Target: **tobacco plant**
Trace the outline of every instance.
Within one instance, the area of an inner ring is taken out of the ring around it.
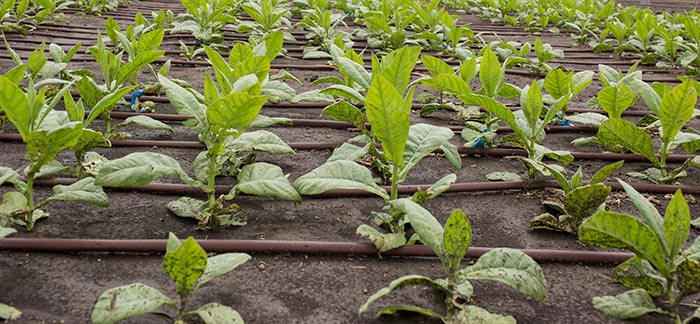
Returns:
[[[665,216],[661,216],[654,206],[631,186],[620,180],[622,186],[641,215],[642,220],[631,215],[602,210],[583,222],[579,230],[579,238],[582,243],[604,248],[616,248],[628,250],[636,255],[616,267],[612,273],[612,280],[632,289],[618,295],[595,297],[593,301],[594,307],[609,316],[621,319],[631,319],[650,313],[656,313],[672,317],[675,323],[690,323],[695,319],[700,319],[700,307],[689,318],[682,320],[678,309],[684,298],[700,292],[700,239],[696,239],[686,250],[682,248],[688,238],[691,215],[686,201],[680,189],[675,192],[666,209]],[[665,307],[657,307],[651,297],[663,299]]]
[[[330,46],[334,44],[342,49],[348,49],[352,48],[353,43],[350,39],[350,34],[339,29],[337,25],[344,24],[343,20],[345,15],[338,13],[333,13],[330,7],[330,2],[326,0],[311,0],[309,4],[311,8],[302,10],[302,18],[296,25],[296,27],[301,27],[307,31],[305,38],[308,44],[304,46],[304,54],[303,58],[307,59],[322,58],[330,58]]]
[[[531,165],[538,165],[542,168],[541,172],[550,174],[556,179],[564,193],[563,205],[560,201],[543,201],[544,205],[555,213],[554,215],[548,212],[535,217],[530,223],[531,228],[559,231],[577,234],[579,227],[583,221],[599,210],[605,210],[605,202],[612,188],[603,183],[608,177],[623,165],[624,161],[620,161],[606,166],[598,170],[585,185],[580,167],[570,180],[566,180],[564,170],[557,165],[549,165],[539,162],[530,161]]]
[[[126,319],[150,313],[165,317],[174,323],[184,323],[188,319],[198,318],[205,323],[209,324],[230,323],[244,323],[239,313],[227,306],[214,302],[208,303],[190,311],[189,304],[190,300],[202,285],[233,270],[252,258],[246,253],[227,253],[209,257],[204,249],[191,237],[181,242],[174,234],[170,233],[163,262],[163,268],[175,285],[178,297],[177,302],[157,289],[141,283],[136,283],[109,289],[99,297],[93,309],[91,317],[92,322],[96,324],[110,324],[119,322]],[[160,309],[164,307],[176,310],[176,316]]]
[[[178,176],[184,183],[200,188],[208,197],[207,201],[184,197],[168,204],[168,209],[177,216],[197,219],[201,228],[210,228],[222,225],[246,225],[246,220],[238,205],[225,203],[236,198],[241,193],[274,197],[299,203],[301,199],[289,182],[280,167],[263,162],[249,164],[247,157],[238,155],[262,151],[278,154],[290,154],[294,151],[277,136],[267,131],[245,132],[255,120],[268,97],[261,94],[261,78],[266,77],[269,69],[269,60],[265,57],[257,57],[251,55],[231,56],[233,69],[216,70],[218,87],[210,77],[206,75],[203,95],[191,89],[186,89],[163,76],[159,76],[159,81],[174,108],[180,114],[194,117],[183,124],[199,132],[199,138],[208,148],[200,153],[193,163],[195,179],[190,178],[173,158],[157,153],[132,153],[122,158],[105,163],[100,170],[96,181],[101,185],[132,187],[148,184],[157,178],[170,175]],[[238,182],[226,195],[217,196],[215,189],[215,178],[224,173],[237,176]],[[211,55],[213,66],[215,59]]]
[[[119,5],[126,3],[129,0],[75,0],[84,12],[90,14],[99,15],[104,12],[111,11],[119,7]]]
[[[300,193],[310,195],[317,194],[333,189],[360,189],[377,195],[383,198],[387,204],[398,197],[398,185],[404,182],[410,170],[425,157],[437,149],[442,149],[450,163],[458,170],[461,166],[461,161],[455,147],[448,141],[453,135],[451,129],[425,124],[410,125],[410,115],[414,86],[410,87],[404,97],[402,93],[408,86],[412,64],[419,54],[417,48],[403,48],[387,55],[381,63],[374,58],[372,79],[364,103],[366,114],[350,104],[334,104],[326,108],[324,112],[335,119],[348,121],[353,123],[365,132],[361,139],[366,144],[362,147],[346,143],[334,151],[328,162],[296,180],[294,185]],[[358,235],[365,236],[372,240],[377,248],[382,252],[410,243],[405,236],[405,226],[407,222],[403,213],[389,207],[385,212],[371,214],[375,223],[388,229],[391,233],[383,233],[367,225],[361,225],[357,230]],[[423,203],[445,191],[457,177],[451,174],[439,180],[426,191],[420,191],[413,196],[414,202]],[[367,156],[391,183],[390,194],[377,185],[368,169],[354,161]],[[365,121],[370,121],[371,131],[364,126]],[[375,146],[377,142],[381,144],[382,152]]]
[[[292,41],[296,40],[291,33],[284,31],[292,25],[288,18],[292,17],[286,1],[274,0],[264,0],[260,1],[247,1],[242,4],[242,9],[253,21],[242,21],[238,24],[237,29],[239,33],[248,33],[250,42],[258,43],[267,35],[272,32],[279,31],[283,31],[285,39]]]
[[[446,311],[445,315],[429,309],[413,305],[399,304],[387,306],[377,313],[377,317],[394,314],[400,311],[411,312],[440,319],[445,323],[455,324],[462,323],[515,323],[515,319],[510,316],[491,313],[485,309],[471,304],[474,294],[474,288],[470,280],[487,280],[499,282],[539,302],[545,299],[547,292],[547,287],[543,272],[537,263],[531,258],[518,250],[507,248],[496,248],[484,254],[474,263],[460,270],[460,264],[471,243],[471,226],[465,214],[459,209],[453,211],[443,229],[439,222],[426,210],[411,200],[400,199],[391,201],[391,205],[405,214],[423,243],[429,247],[439,258],[447,278],[441,279],[433,279],[419,275],[407,275],[394,280],[386,287],[381,289],[371,296],[367,300],[360,308],[359,313],[365,313],[373,303],[399,288],[409,286],[420,286],[437,289],[446,294],[445,301]]]
[[[36,221],[49,215],[40,208],[53,201],[83,201],[98,206],[105,207],[109,205],[108,199],[102,188],[94,184],[94,179],[90,178],[82,179],[71,185],[57,185],[52,188],[53,194],[42,201],[35,201],[33,183],[37,178],[66,170],[62,164],[55,160],[56,156],[65,150],[80,145],[81,136],[90,130],[85,130],[80,122],[71,121],[65,111],[57,111],[53,108],[59,103],[64,94],[69,91],[71,84],[66,83],[56,96],[47,102],[46,89],[37,90],[32,80],[29,78],[26,93],[18,85],[27,66],[21,65],[0,77],[0,107],[17,130],[26,146],[28,166],[22,171],[26,176],[26,181],[21,180],[19,171],[0,166],[0,184],[7,182],[14,186],[15,191],[6,192],[0,205],[0,228],[13,224],[24,225],[28,231],[32,229]]]
[[[233,10],[238,10],[238,0],[181,0],[182,4],[188,12],[178,15],[177,19],[182,21],[175,22],[171,31],[172,34],[185,33],[190,33],[202,44],[220,43],[223,42],[223,35],[221,31],[227,24],[234,23],[236,19],[233,14]]]

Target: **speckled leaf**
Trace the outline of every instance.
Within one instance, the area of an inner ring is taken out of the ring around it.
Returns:
[[[521,293],[528,295],[538,301],[543,301],[547,294],[547,287],[543,272],[540,267],[532,258],[518,250],[507,248],[497,248],[486,253],[480,257],[476,263],[458,272],[458,276],[459,280],[490,280],[500,282]]]
[[[444,236],[444,231],[440,223],[425,209],[416,203],[409,199],[404,198],[391,201],[390,203],[392,208],[406,214],[406,216],[423,243],[434,251],[441,261],[444,266],[449,264],[443,240]]]
[[[604,203],[610,192],[612,189],[604,184],[596,184],[576,188],[567,194],[565,198],[565,208],[568,214],[573,217],[575,222],[578,224],[591,215],[598,209],[600,205]]]
[[[232,189],[252,195],[271,197],[301,203],[301,198],[298,193],[290,183],[280,167],[272,164],[260,162],[244,166],[238,176],[239,183]]]
[[[369,308],[370,305],[382,297],[387,295],[393,291],[402,287],[417,285],[421,286],[437,288],[438,289],[447,292],[449,287],[427,277],[418,275],[408,275],[396,279],[391,282],[388,287],[384,287],[369,297],[365,303],[360,307],[359,312],[360,314],[366,312]]]
[[[648,226],[638,219],[629,215],[616,213],[602,210],[597,212],[592,216],[584,221],[579,228],[579,240],[583,243],[599,247],[608,248],[620,248],[629,250],[633,252],[643,259],[647,260],[666,276],[670,276],[670,270],[663,257],[662,247],[656,235],[652,233]]]
[[[634,289],[615,296],[611,296],[593,297],[593,303],[595,308],[609,316],[619,319],[629,319],[638,317],[648,313],[664,313],[664,311],[656,307],[648,293],[642,289]]]
[[[677,189],[675,193],[668,205],[665,213],[663,225],[663,231],[669,247],[669,254],[672,258],[678,255],[683,245],[686,241],[688,237],[690,228],[690,212],[686,201],[680,189]]]
[[[324,108],[321,114],[329,117],[334,120],[338,121],[342,121],[353,124],[355,126],[362,129],[365,127],[364,124],[367,120],[366,116],[357,108],[344,100],[340,100]]]
[[[431,317],[443,319],[443,317],[437,313],[431,310],[421,307],[410,305],[405,305],[399,304],[397,305],[391,305],[386,307],[377,313],[377,317],[385,315],[394,315],[400,312],[411,312]]]
[[[575,234],[577,229],[577,225],[574,221],[572,217],[568,215],[555,216],[549,213],[545,213],[535,217],[531,220],[529,225],[531,228],[565,232]]]
[[[466,305],[463,309],[453,315],[454,316],[447,321],[448,324],[515,324],[516,320],[511,316],[496,314],[491,313],[484,309],[473,305]]]
[[[613,280],[631,289],[644,289],[652,296],[657,297],[664,294],[666,285],[666,279],[661,276],[651,265],[648,261],[639,259],[641,258],[636,256],[631,258],[614,268],[611,276]]]
[[[238,312],[227,306],[216,303],[209,303],[202,306],[195,310],[187,313],[193,315],[198,315],[202,319],[204,323],[209,324],[243,324],[244,322],[242,318]]]
[[[354,162],[350,161],[339,160],[326,163],[306,174],[300,177],[294,182],[294,186],[300,194],[307,195],[316,195],[332,189],[357,189],[376,194],[388,201],[389,196],[384,189],[380,187],[375,183],[371,173],[368,169]]]
[[[356,233],[359,236],[367,237],[374,245],[380,253],[384,252],[406,245],[406,239],[404,233],[383,233],[365,224],[362,224],[357,228]]]
[[[180,296],[190,296],[194,283],[201,277],[205,270],[207,263],[207,257],[206,253],[192,237],[188,237],[175,251],[166,253],[163,263],[165,270],[176,285],[177,291]]]
[[[108,324],[115,323],[128,318],[141,315],[158,310],[163,305],[175,306],[175,302],[154,288],[140,283],[135,283],[130,285],[117,287],[108,290],[100,296],[92,312],[91,319],[94,324]]]
[[[686,81],[675,87],[667,94],[662,99],[659,109],[659,117],[663,131],[661,137],[662,142],[669,143],[673,141],[678,133],[692,117],[697,98],[696,90],[693,86],[693,81]]]
[[[621,145],[638,155],[645,157],[655,164],[658,160],[655,154],[654,147],[650,135],[645,132],[632,123],[626,120],[616,118],[607,120],[601,123],[597,135],[598,139],[603,143],[607,145]]]
[[[677,270],[678,280],[678,287],[681,291],[681,295],[688,296],[700,292],[700,261],[688,259],[686,259],[679,265]]]
[[[465,214],[461,210],[457,209],[452,212],[445,225],[443,240],[444,242],[444,247],[448,257],[449,263],[449,271],[450,273],[458,269],[463,257],[471,243],[471,226]]]
[[[416,124],[410,126],[407,141],[406,139],[403,157],[403,165],[400,169],[398,177],[398,183],[403,182],[412,168],[416,165],[424,158],[440,147],[446,145],[452,145],[449,141],[453,136],[453,132],[448,128],[435,126],[427,124]]]
[[[634,94],[629,87],[623,84],[621,84],[616,87],[614,86],[606,87],[597,94],[598,102],[604,111],[605,110],[608,114],[609,118],[621,118],[622,112],[632,105],[636,99]]]
[[[653,204],[631,186],[622,180],[617,180],[622,186],[632,202],[638,210],[648,227],[658,240],[662,248],[662,252],[666,258],[671,256],[667,254],[668,246],[664,232],[664,221],[663,219]]]

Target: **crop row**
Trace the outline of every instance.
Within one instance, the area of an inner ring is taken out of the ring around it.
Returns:
[[[628,151],[650,161],[652,168],[632,176],[663,183],[676,183],[691,168],[700,168],[700,157],[694,155],[675,169],[668,168],[667,159],[678,147],[693,155],[700,149],[700,135],[687,124],[698,115],[696,104],[700,83],[685,77],[677,87],[643,81],[641,72],[622,73],[601,64],[597,75],[603,86],[589,105],[601,108],[600,113],[566,114],[572,100],[593,82],[594,71],[570,72],[544,64],[545,77],[521,88],[506,81],[506,69],[523,62],[526,52],[500,59],[491,45],[475,53],[465,49],[456,70],[436,56],[422,55],[420,48],[396,41],[398,31],[405,32],[395,5],[380,18],[394,17],[395,26],[386,42],[397,49],[372,57],[371,69],[365,68],[362,56],[337,37],[318,50],[331,59],[339,74],[314,81],[313,85],[330,84],[324,88],[297,94],[283,79],[296,79],[289,73],[270,74],[270,62],[283,53],[284,31],[273,28],[234,45],[224,57],[217,46],[201,45],[215,76],[206,75],[202,91],[169,76],[170,61],[157,68],[153,63],[166,53],[160,48],[166,28],[141,16],[123,31],[113,18],[106,21],[107,43],[99,33],[96,44],[87,50],[100,67],[101,77],[88,70],[68,70],[71,58],[81,49],[78,44],[66,52],[58,45],[49,45],[50,60],[43,44],[24,59],[5,43],[16,65],[0,76],[0,109],[25,142],[28,166],[22,171],[0,166],[0,182],[14,185],[14,191],[5,192],[0,209],[0,237],[14,233],[13,224],[31,229],[37,221],[48,216],[41,208],[52,201],[80,200],[102,207],[110,203],[102,187],[138,187],[171,175],[207,194],[207,200],[184,197],[169,203],[167,208],[177,216],[196,219],[202,228],[246,224],[233,200],[242,194],[265,196],[301,203],[301,195],[316,195],[334,189],[358,189],[381,197],[387,207],[371,215],[376,226],[361,224],[356,233],[371,240],[379,252],[422,241],[439,256],[448,279],[433,280],[422,276],[403,277],[369,298],[361,310],[398,287],[416,284],[437,288],[448,295],[446,316],[413,306],[389,306],[380,313],[411,311],[457,323],[474,320],[511,322],[513,318],[494,314],[470,304],[473,292],[469,280],[496,280],[540,301],[547,293],[542,271],[533,260],[516,250],[498,249],[481,257],[476,263],[460,270],[460,262],[470,243],[471,227],[460,210],[453,211],[444,229],[421,205],[446,191],[458,178],[452,173],[408,198],[399,198],[398,187],[421,160],[437,151],[457,170],[463,165],[450,128],[411,123],[410,113],[418,85],[433,89],[439,94],[420,111],[425,116],[440,110],[455,111],[464,122],[463,138],[469,148],[511,145],[522,149],[529,179],[553,176],[566,195],[563,204],[547,204],[556,214],[544,214],[534,219],[531,226],[575,233],[584,244],[632,250],[637,256],[615,268],[616,279],[632,289],[618,296],[596,299],[596,308],[617,318],[634,317],[654,311],[680,319],[677,307],[684,297],[698,292],[699,240],[681,252],[690,230],[691,214],[680,190],[675,193],[664,217],[631,186],[620,182],[644,220],[606,210],[605,203],[611,188],[603,183],[623,162],[606,165],[585,182],[581,170],[568,179],[564,167],[575,159],[570,152],[550,149],[543,145],[548,125],[567,125],[570,121],[597,126],[597,136],[575,140],[575,144],[595,143],[618,152]],[[215,303],[186,313],[186,302],[200,285],[246,261],[245,255],[220,255],[207,261],[206,253],[191,238],[181,243],[172,237],[163,263],[178,290],[180,305],[150,288],[139,284],[111,289],[101,297],[92,315],[95,322],[111,322],[169,305],[179,308],[177,319],[197,315],[209,323],[218,321],[207,313],[234,319],[230,309]],[[289,122],[285,119],[260,116],[261,107],[270,100],[327,102],[322,115],[355,126],[361,134],[336,149],[327,162],[290,183],[280,166],[255,161],[255,151],[287,155],[295,151],[277,135],[265,130],[248,130]],[[140,100],[141,94],[164,92],[175,112],[188,118],[183,125],[195,131],[206,148],[192,162],[194,173],[184,171],[177,160],[160,153],[138,152],[110,161],[92,150],[107,146],[122,134],[113,131],[130,124],[168,131],[171,127],[146,115],[132,116],[113,126],[110,113],[132,92],[131,111],[149,112],[155,104]],[[52,196],[35,202],[34,183],[38,178],[64,173],[77,177],[73,184],[54,186]],[[215,2],[183,2],[188,11],[228,14],[233,3]],[[650,112],[638,125],[622,118],[624,112],[641,98]],[[149,306],[123,312],[114,311],[117,294]],[[320,11],[335,15],[329,3],[313,2],[300,11],[305,19]],[[225,195],[216,194],[216,179],[223,176],[237,179]],[[66,150],[75,153],[74,167],[64,166],[54,158]],[[138,90],[142,69],[147,69],[157,82]],[[649,296],[667,296],[670,307],[663,309],[655,307]],[[410,75],[419,61],[430,74],[417,79]],[[521,180],[516,173],[507,172],[489,176],[493,179]],[[499,138],[497,129],[505,124],[513,133]],[[440,22],[457,21],[443,9],[433,9],[448,16]],[[93,129],[96,119],[104,119],[105,129]],[[520,109],[506,107],[507,100],[518,102]],[[440,8],[436,0],[421,9]],[[247,14],[258,2],[242,6]],[[534,48],[548,48],[538,38]],[[153,18],[173,16],[160,12]],[[238,26],[248,32],[256,28]],[[373,15],[364,13],[364,22]],[[72,89],[80,96],[76,102]],[[644,281],[629,279],[642,276]]]

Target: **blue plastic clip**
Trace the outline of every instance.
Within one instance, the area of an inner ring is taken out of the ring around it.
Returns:
[[[136,106],[140,100],[140,98],[144,93],[144,91],[140,90],[138,90],[134,92],[131,97],[130,104],[131,104],[130,109],[135,112],[136,110]]]
[[[476,142],[470,147],[472,148],[483,148],[485,147],[485,143],[481,137],[479,138],[478,138]],[[482,132],[482,133],[486,133],[487,131],[485,128]]]

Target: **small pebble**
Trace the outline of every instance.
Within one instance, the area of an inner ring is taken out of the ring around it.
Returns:
[[[265,265],[262,263],[261,262],[258,266],[258,269],[262,271],[266,270],[265,269]]]

